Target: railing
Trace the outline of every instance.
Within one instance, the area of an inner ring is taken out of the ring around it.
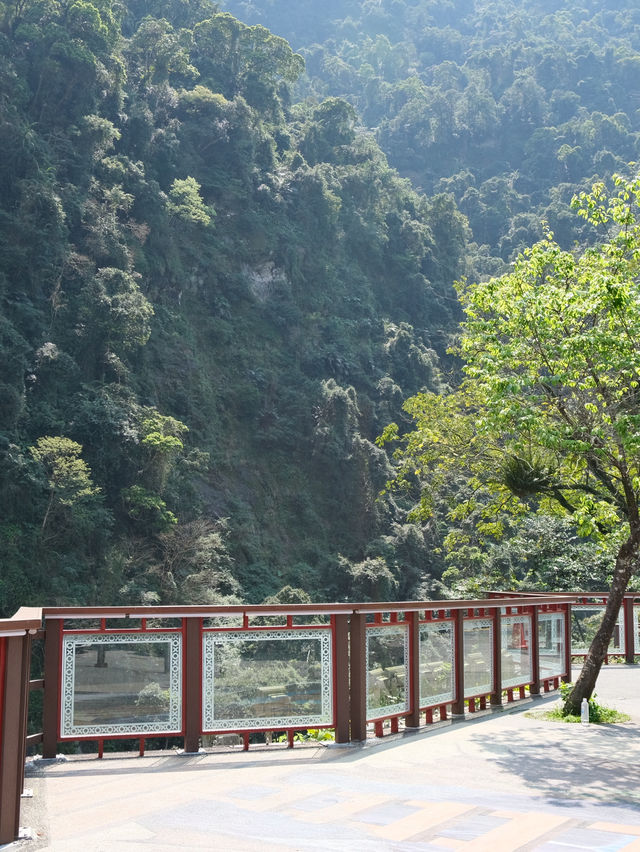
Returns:
[[[577,592],[571,607],[571,638],[572,656],[576,658],[585,657],[601,621],[608,597],[607,593]],[[627,663],[634,663],[636,655],[640,655],[640,594],[636,592],[626,592],[623,600],[605,661],[609,662],[610,657],[624,657]],[[489,592],[489,598],[510,598],[517,600],[523,597],[531,598],[532,593],[516,592]],[[546,599],[554,593],[541,593]],[[564,597],[563,593],[555,593],[556,598]]]
[[[4,814],[0,842],[10,842],[17,834],[25,744],[42,745],[42,757],[55,758],[60,742],[94,741],[100,757],[108,740],[136,739],[142,756],[149,738],[181,738],[186,753],[196,752],[205,735],[238,734],[246,750],[254,737],[283,731],[290,747],[298,730],[334,728],[336,743],[361,742],[371,733],[382,737],[386,727],[392,732],[455,717],[550,690],[571,675],[571,596],[503,596],[492,600],[216,607],[47,608],[3,622],[8,632],[0,637],[0,742],[2,756],[0,811]],[[43,690],[42,731],[25,739],[29,687]],[[29,683],[30,635],[44,637],[44,678]]]
[[[20,799],[23,789],[26,746],[27,714],[30,672],[30,649],[31,637],[40,629],[42,621],[41,609],[21,608],[12,619],[0,619],[0,845],[18,838],[19,833]]]

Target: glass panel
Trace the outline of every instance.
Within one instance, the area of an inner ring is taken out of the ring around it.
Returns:
[[[539,664],[541,680],[562,676],[567,673],[565,669],[565,613],[544,613],[539,615]]]
[[[178,733],[182,730],[181,659],[181,634],[128,635],[124,634],[85,635],[63,637],[61,732],[62,737],[115,735],[119,734]]]
[[[286,614],[276,613],[278,614],[263,616],[250,614],[248,620],[249,628],[256,627],[277,627],[279,626],[286,627],[287,623],[287,618]]]
[[[126,618],[128,617],[123,617],[119,618],[105,618],[105,629],[111,631],[140,630],[142,626],[140,617]]]
[[[527,615],[501,617],[501,670],[502,680],[501,684],[503,688],[522,685],[532,681],[531,632],[531,617]]]
[[[634,605],[633,609],[634,617],[634,656],[640,654],[640,605]]]
[[[454,700],[454,649],[453,626],[451,622],[424,624],[420,626],[420,656],[419,660],[420,674],[420,706],[423,707],[445,703]]]
[[[203,619],[203,627],[215,629],[222,628],[237,628],[239,629],[243,627],[243,616],[242,612],[237,614],[212,615]]]
[[[295,626],[312,625],[324,625],[329,626],[331,623],[331,616],[323,614],[303,614],[301,615],[294,615],[292,619],[292,624]]]
[[[331,631],[319,629],[300,631],[293,630],[249,631],[222,633],[205,633],[203,652],[203,731],[237,730],[259,728],[270,729],[293,727],[331,725],[333,721]]]
[[[573,605],[571,609],[572,613],[572,654],[586,654],[601,622],[604,612],[604,605],[588,604],[584,605]],[[624,612],[621,607],[610,644],[607,653],[624,654],[625,650],[624,644]]]
[[[174,629],[180,630],[182,626],[182,620],[180,617],[172,618],[154,618],[156,617],[147,619],[146,626],[148,630],[155,629],[167,630]]]
[[[367,627],[366,632],[367,700],[367,719],[378,718],[408,711],[408,698],[406,688],[408,680],[408,628],[404,626],[397,627]]]
[[[490,619],[464,620],[464,640],[463,644],[464,654],[464,698],[492,692],[493,668],[492,663],[493,623]]]
[[[76,630],[83,630],[100,631],[100,619],[97,618],[93,619],[81,619],[63,619],[63,630],[67,630],[71,631]]]

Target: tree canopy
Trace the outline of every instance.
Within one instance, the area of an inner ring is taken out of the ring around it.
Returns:
[[[533,512],[567,514],[582,534],[616,542],[618,550],[606,615],[569,702],[574,706],[590,695],[611,636],[623,594],[638,565],[640,542],[640,351],[637,344],[640,334],[640,177],[629,181],[617,176],[612,195],[602,183],[573,199],[577,213],[602,232],[599,245],[580,251],[563,251],[550,234],[516,259],[513,270],[502,277],[458,287],[465,316],[454,352],[463,360],[461,387],[447,395],[421,394],[407,401],[405,408],[415,421],[415,429],[406,436],[399,455],[405,480],[413,476],[426,482],[418,514],[429,512],[435,492],[446,487],[454,473],[465,475],[468,498],[451,506],[452,517],[479,511],[477,523],[485,534],[499,536],[505,517]],[[384,437],[397,437],[398,429],[392,425]]]

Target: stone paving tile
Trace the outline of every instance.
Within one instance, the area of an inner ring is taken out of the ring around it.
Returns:
[[[440,835],[444,838],[450,838],[468,841],[476,838],[491,830],[507,823],[508,819],[490,814],[484,814],[480,813],[466,818],[462,818],[456,821],[455,825],[440,831]]]
[[[303,749],[209,754],[180,758],[165,754],[141,758],[80,759],[39,769],[33,779],[47,804],[47,812],[34,825],[41,839],[19,847],[19,852],[46,849],[56,852],[171,852],[204,849],[231,852],[501,852],[640,852],[640,666],[604,671],[599,682],[599,699],[608,704],[609,683],[620,709],[629,710],[636,722],[606,729],[545,723],[525,718],[521,712],[497,714],[400,739],[391,738],[362,749]],[[25,800],[25,816],[33,805]]]
[[[579,847],[586,850],[599,850],[599,852],[616,852],[637,838],[631,835],[594,830],[591,828],[578,828],[559,836],[555,840],[556,845],[560,844],[566,840]]]
[[[616,834],[594,831],[590,829],[582,828],[569,831],[561,834],[539,847],[538,852],[569,852],[575,850],[582,852],[620,852],[636,839],[632,835]]]
[[[385,826],[396,823],[401,820],[414,814],[420,810],[418,807],[411,807],[398,802],[390,802],[386,804],[364,809],[354,818],[358,821],[373,825]]]

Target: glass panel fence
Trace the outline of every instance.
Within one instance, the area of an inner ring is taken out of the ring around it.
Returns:
[[[543,613],[538,616],[539,634],[539,667],[541,680],[562,676],[566,674],[565,653],[565,613]]]
[[[464,655],[464,698],[492,692],[493,673],[492,654],[493,638],[493,622],[488,619],[464,620],[464,639],[463,643]]]
[[[572,654],[586,654],[601,622],[604,612],[604,605],[591,604],[571,606],[572,618]],[[621,607],[608,650],[609,654],[625,654],[624,629],[624,612]]]
[[[203,643],[203,731],[242,730],[259,728],[268,730],[290,727],[313,727],[333,724],[332,664],[331,631],[327,629],[309,630],[286,630],[248,631],[221,633],[205,633]]]
[[[181,733],[182,727],[182,634],[114,634],[63,636],[61,723],[61,737],[105,736],[126,734]]]
[[[523,685],[532,681],[531,633],[531,616],[527,615],[501,617],[501,671],[503,688]]]
[[[454,645],[453,624],[448,622],[420,624],[419,666],[420,674],[420,707],[446,703],[454,700]]]
[[[373,719],[408,711],[408,697],[407,686],[409,674],[408,669],[408,626],[398,627],[367,627],[366,634],[367,705],[367,719]]]

